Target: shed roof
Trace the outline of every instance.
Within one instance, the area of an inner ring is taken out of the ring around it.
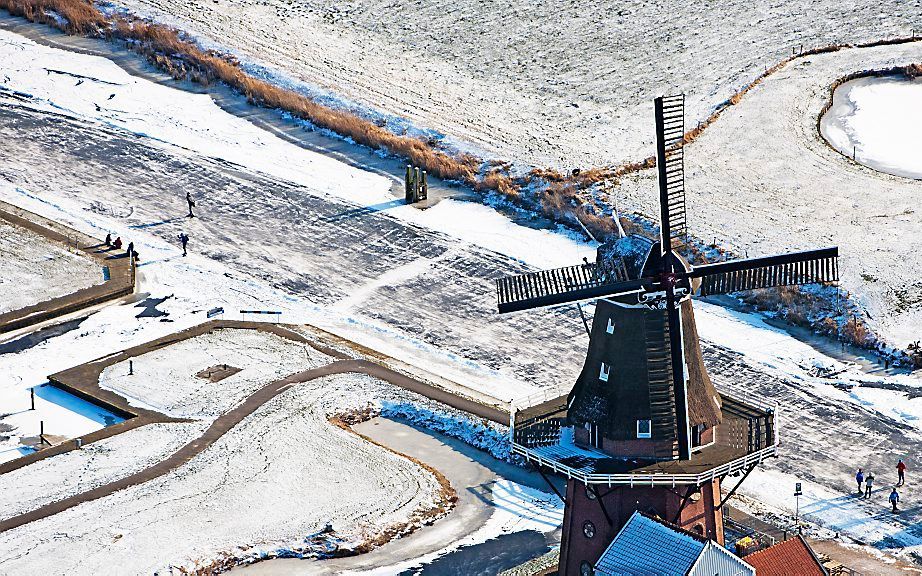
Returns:
[[[610,544],[596,564],[596,571],[602,574],[646,576],[650,575],[667,574],[684,575],[693,566],[707,545],[707,540],[694,536],[683,530],[671,527],[639,512],[635,512]]]
[[[781,542],[763,550],[747,555],[744,560],[754,567],[758,576],[829,576],[827,572],[801,535],[792,539]]]

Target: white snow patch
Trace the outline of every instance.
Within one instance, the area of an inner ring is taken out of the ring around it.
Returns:
[[[81,254],[66,249],[60,244],[53,242],[30,230],[0,220],[0,314],[66,295],[103,282],[102,268],[95,262]]]
[[[182,418],[213,418],[225,413],[251,393],[269,383],[288,375],[327,363],[329,358],[309,346],[267,332],[239,329],[219,329],[132,358],[133,374],[129,373],[128,360],[106,367],[100,376],[100,387],[113,391],[127,398],[130,404]],[[243,370],[217,382],[195,376],[198,372],[214,366],[226,364]]]
[[[922,179],[922,122],[920,107],[922,100],[922,81],[897,78],[867,78],[846,82],[837,88],[835,98],[841,100],[842,104],[833,106],[823,119],[824,134],[833,146],[848,156],[854,155],[858,162],[883,171],[918,179]]]

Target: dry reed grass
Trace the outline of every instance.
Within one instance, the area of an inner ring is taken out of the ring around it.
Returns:
[[[441,178],[460,182],[482,191],[495,191],[522,208],[535,209],[563,224],[571,225],[574,216],[602,239],[617,229],[611,220],[600,216],[583,204],[578,192],[596,184],[656,166],[654,157],[613,166],[574,170],[568,174],[545,168],[535,168],[527,176],[514,178],[508,174],[508,163],[496,161],[487,162],[468,154],[451,155],[439,147],[439,143],[389,131],[384,122],[376,122],[345,111],[329,108],[303,95],[274,85],[246,74],[235,59],[226,55],[203,50],[176,30],[163,25],[123,16],[107,17],[88,0],[0,0],[0,7],[15,15],[53,26],[69,34],[93,36],[126,41],[129,48],[145,56],[151,63],[175,77],[205,83],[220,81],[236,89],[255,105],[284,110],[299,118],[349,138],[362,145],[375,149],[384,149]],[[770,68],[719,106],[705,121],[686,133],[684,143],[692,142],[730,106],[737,104],[749,90],[796,58],[843,49],[847,45],[836,45],[812,49],[784,59]],[[858,45],[862,47],[915,41],[914,38],[900,38]],[[922,66],[912,65],[904,73],[915,75],[922,73]],[[521,194],[527,188],[537,191],[534,195]]]

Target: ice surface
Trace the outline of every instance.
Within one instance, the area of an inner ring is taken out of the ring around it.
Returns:
[[[132,306],[112,306],[95,313],[78,329],[19,353],[0,357],[9,378],[0,382],[0,392],[20,395],[53,372],[198,323],[211,306],[224,305],[230,316],[243,307],[282,309],[285,322],[311,322],[505,401],[541,388],[569,388],[581,365],[587,341],[573,307],[498,318],[492,278],[526,268],[578,261],[594,248],[575,239],[505,223],[483,207],[451,202],[423,213],[388,200],[386,182],[334,161],[313,159],[310,152],[287,148],[229,117],[207,112],[208,125],[184,114],[184,94],[142,84],[130,91],[133,118],[98,114],[91,102],[107,91],[78,93],[70,81],[39,70],[42,64],[136,83],[100,60],[38,48],[14,35],[5,35],[0,54],[15,63],[16,85],[30,86],[39,101],[27,107],[0,107],[0,134],[23,156],[43,157],[41,171],[0,150],[6,182],[0,182],[1,197],[90,233],[110,229],[135,240],[143,259],[139,272],[141,289],[169,298],[162,306],[172,323],[137,318]],[[380,494],[423,502],[432,485],[403,460],[385,464],[371,448],[327,428],[324,417],[332,411],[373,403],[397,406],[422,401],[372,380],[350,377],[297,388],[262,409],[192,463],[161,479],[0,535],[0,569],[43,574],[54,560],[66,571],[104,572],[128,562],[149,573],[165,562],[210,558],[219,551],[263,541],[268,548],[322,526],[328,518],[342,518],[341,531],[359,535],[364,524],[370,533],[410,513]],[[866,376],[853,367],[831,379],[817,376],[816,366],[840,366],[763,322],[760,318],[699,305],[697,317],[709,366],[720,383],[784,404],[782,457],[765,464],[766,470],[804,477],[835,496],[849,491],[852,464],[859,459],[885,470],[896,456],[919,452],[920,436],[916,422],[896,414],[917,378]],[[203,215],[191,222],[181,218],[186,190],[209,190],[199,199]],[[882,546],[920,519],[909,510],[873,544]],[[182,259],[174,242],[181,229],[193,231],[193,254]],[[774,231],[787,242],[799,242],[789,227]],[[734,223],[745,229],[740,211],[728,211]],[[95,200],[114,209],[102,212],[89,210]],[[126,135],[124,126],[159,138]],[[747,132],[731,121],[734,139]],[[834,387],[837,383],[858,386],[850,392]],[[35,51],[38,65],[20,53]],[[50,116],[50,110],[67,111],[68,117]],[[51,533],[66,535],[53,541],[41,538]],[[749,182],[732,173],[734,186]],[[175,137],[185,151],[165,140]],[[239,511],[267,510],[266,516]],[[367,501],[382,505],[369,511]]]
[[[922,100],[922,81],[899,78],[869,78],[850,81],[836,88],[836,103],[823,118],[826,138],[840,151],[847,156],[854,156],[858,162],[886,172],[918,179],[922,179],[922,123],[920,104]]]
[[[45,434],[69,439],[87,434],[124,420],[107,410],[51,385],[42,385],[35,388],[35,411],[31,410],[31,401],[29,390],[20,388],[0,386],[0,422],[12,428],[0,436],[0,462],[11,460],[30,452],[21,446],[21,439],[39,436],[42,421]]]

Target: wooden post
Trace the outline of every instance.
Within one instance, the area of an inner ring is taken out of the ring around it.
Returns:
[[[45,439],[44,438],[44,424],[43,420],[40,420],[40,446],[46,443]]]
[[[131,360],[129,360],[129,375],[133,375],[133,361]]]
[[[34,388],[33,386],[30,390],[31,407],[30,410],[35,410],[35,397]]]
[[[412,203],[412,195],[411,191],[412,177],[412,168],[410,164],[406,165],[405,180],[405,200],[408,204]]]
[[[420,196],[422,200],[426,200],[428,197],[428,188],[427,175],[427,171],[423,170],[422,173],[421,192],[421,196]]]
[[[414,185],[413,202],[415,203],[420,200],[421,176],[420,168],[415,166],[414,171]]]

